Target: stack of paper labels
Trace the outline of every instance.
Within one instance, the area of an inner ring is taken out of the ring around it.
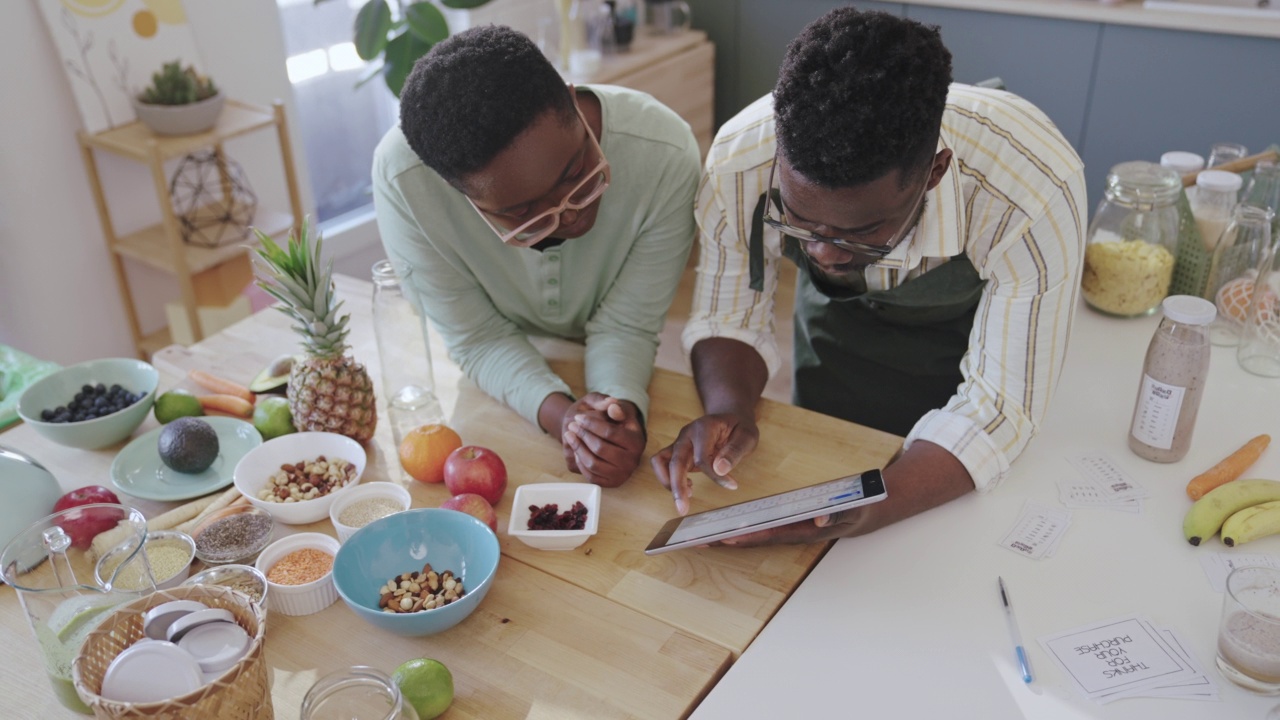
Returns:
[[[1069,683],[1085,696],[1101,704],[1132,697],[1175,698],[1218,701],[1218,687],[1205,673],[1202,666],[1189,650],[1190,646],[1176,630],[1157,626],[1144,616],[1132,615],[1108,620],[1039,638],[1040,644],[1063,672]]]
[[[1060,501],[1068,508],[1103,508],[1136,513],[1141,513],[1141,500],[1149,496],[1147,491],[1105,454],[1094,452],[1075,455],[1067,458],[1070,463],[1079,473],[1078,477],[1058,481]]]
[[[1029,500],[1024,503],[1022,511],[1014,525],[999,542],[1000,546],[1019,554],[1036,560],[1053,556],[1071,522],[1071,513]]]

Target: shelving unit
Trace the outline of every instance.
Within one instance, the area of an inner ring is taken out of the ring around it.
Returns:
[[[143,335],[124,265],[126,257],[177,277],[188,322],[196,341],[206,336],[198,313],[197,282],[202,273],[214,272],[225,263],[237,260],[251,250],[251,243],[241,242],[215,247],[204,247],[185,243],[172,204],[164,162],[212,147],[221,152],[227,140],[272,128],[276,130],[290,205],[288,213],[258,207],[252,225],[272,238],[281,237],[304,221],[283,103],[278,101],[268,108],[227,99],[217,125],[208,132],[185,136],[158,136],[138,121],[96,134],[78,133],[78,138],[105,239],[137,352],[143,359],[172,342],[169,328]],[[144,163],[150,170],[162,216],[162,222],[122,236],[116,234],[98,171],[95,149]],[[223,186],[229,183],[223,169]]]

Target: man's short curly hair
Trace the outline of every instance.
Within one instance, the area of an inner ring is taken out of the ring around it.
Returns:
[[[903,183],[925,167],[935,152],[951,74],[951,54],[943,44],[937,28],[881,12],[865,12],[848,6],[828,12],[805,28],[789,45],[773,95],[779,147],[792,168],[808,180],[826,187],[850,187],[879,179],[895,169],[901,170]]]
[[[410,146],[425,164],[453,185],[461,188],[467,176],[484,168],[547,110],[558,111],[565,123],[572,123],[576,117],[571,96],[563,79],[528,37],[506,26],[490,25],[469,29],[440,42],[418,61],[405,81],[401,94],[400,123]]]

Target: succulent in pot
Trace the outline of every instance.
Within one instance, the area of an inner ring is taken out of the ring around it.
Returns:
[[[182,135],[203,132],[215,126],[225,98],[211,79],[199,73],[190,65],[183,67],[179,59],[163,64],[161,69],[153,74],[151,84],[133,98],[133,105],[139,120],[157,134],[168,135]]]

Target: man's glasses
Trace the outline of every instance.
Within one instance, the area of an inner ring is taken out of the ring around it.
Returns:
[[[830,244],[847,251],[876,258],[882,258],[890,254],[912,228],[928,188],[928,183],[926,182],[902,225],[884,245],[871,245],[843,238],[825,236],[789,223],[785,206],[781,199],[780,189],[775,184],[775,175],[777,164],[777,156],[771,168],[768,184],[769,201],[765,203],[763,222],[783,234],[800,240]],[[781,214],[781,218],[773,215],[775,201]]]
[[[477,207],[472,201],[472,206],[500,238],[503,243],[517,247],[525,248],[536,244],[546,238],[560,226],[560,215],[567,210],[581,211],[599,198],[609,186],[611,178],[610,167],[596,138],[574,97],[575,111],[581,121],[596,155],[600,158],[598,164],[575,185],[558,205],[538,214],[514,229],[507,231],[501,230],[495,223],[495,217]],[[575,89],[570,85],[570,93]]]

